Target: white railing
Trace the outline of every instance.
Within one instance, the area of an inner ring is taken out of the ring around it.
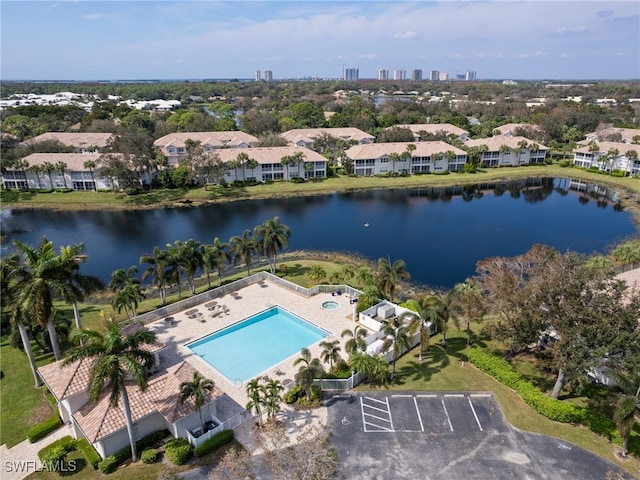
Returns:
[[[350,377],[346,379],[314,379],[313,382],[314,385],[318,385],[322,390],[341,391],[350,390],[354,388],[357,384],[361,382],[364,376],[356,372]]]

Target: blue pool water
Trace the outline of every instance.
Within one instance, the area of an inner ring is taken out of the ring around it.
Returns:
[[[267,310],[229,327],[186,345],[192,351],[233,382],[249,380],[289,357],[300,352],[302,348],[307,347],[328,336],[329,332],[320,329],[291,313],[278,307],[273,307]]]

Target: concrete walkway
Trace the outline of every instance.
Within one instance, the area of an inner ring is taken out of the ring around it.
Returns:
[[[26,440],[9,449],[5,444],[0,445],[0,478],[3,480],[20,480],[25,478],[32,473],[41,468],[41,464],[37,454],[43,448],[57,440],[72,433],[69,426],[64,425],[58,429],[39,441],[32,443]]]

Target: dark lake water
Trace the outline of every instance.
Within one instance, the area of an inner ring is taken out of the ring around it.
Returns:
[[[11,248],[10,241],[17,239],[35,246],[44,234],[58,246],[85,242],[89,260],[82,268],[83,272],[108,280],[113,270],[138,264],[141,255],[178,240],[194,239],[209,244],[217,235],[224,241],[275,216],[292,229],[289,250],[299,249],[352,252],[374,260],[387,256],[393,261],[400,258],[404,260],[415,282],[448,288],[474,274],[476,261],[493,256],[511,256],[525,252],[535,243],[550,245],[561,251],[571,250],[585,253],[602,252],[615,243],[638,232],[630,214],[616,208],[616,193],[592,185],[581,193],[570,180],[544,178],[508,183],[478,185],[472,187],[426,188],[406,190],[378,190],[310,197],[237,202],[210,206],[124,212],[120,211],[47,212],[40,210],[2,211],[2,229],[7,238],[3,252]]]

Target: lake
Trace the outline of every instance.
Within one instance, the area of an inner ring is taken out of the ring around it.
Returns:
[[[140,272],[147,267],[138,264],[141,255],[152,252],[155,245],[165,249],[167,243],[192,239],[211,244],[216,235],[224,241],[277,215],[292,231],[288,250],[313,250],[351,252],[375,260],[381,257],[404,260],[414,282],[448,288],[474,274],[477,261],[492,256],[511,256],[523,253],[536,243],[550,245],[560,251],[571,250],[584,253],[604,252],[614,244],[638,233],[631,214],[617,208],[617,193],[600,187],[564,179],[543,178],[460,187],[429,187],[413,189],[379,190],[282,199],[252,200],[206,206],[134,211],[100,211],[56,212],[32,209],[2,211],[2,231],[8,237],[2,250],[6,254],[14,238],[35,246],[44,234],[58,246],[85,242],[89,258],[82,271],[108,281],[113,270],[138,265]]]

